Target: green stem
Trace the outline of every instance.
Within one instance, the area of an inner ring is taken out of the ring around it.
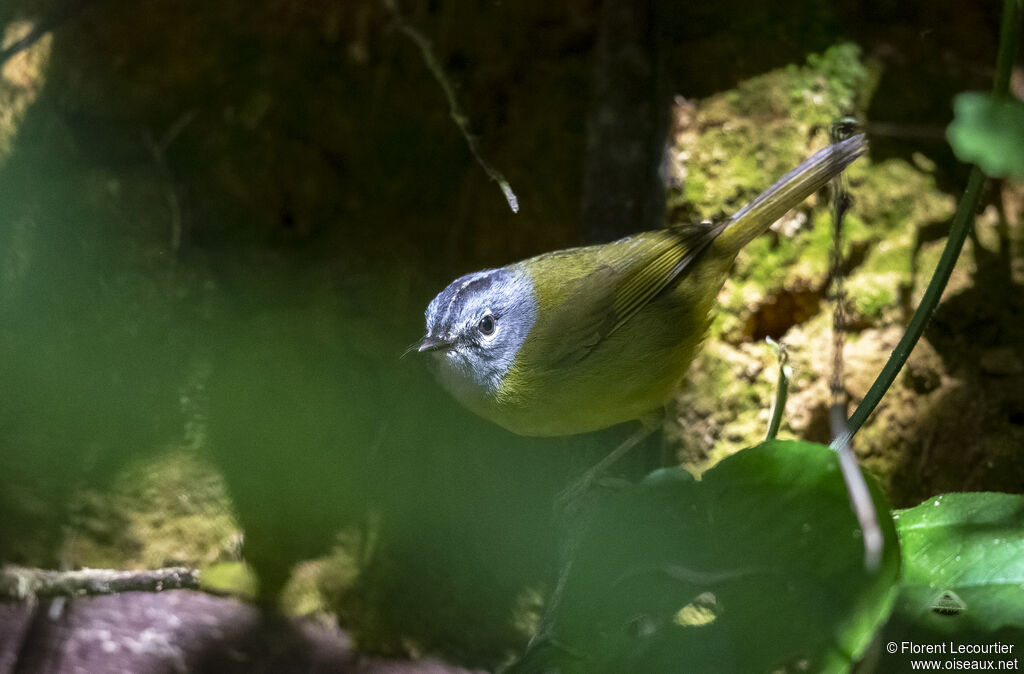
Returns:
[[[971,170],[965,190],[958,205],[944,250],[919,306],[911,319],[906,331],[881,372],[848,422],[849,434],[854,435],[875,408],[902,368],[934,312],[945,288],[973,223],[985,178],[981,171],[975,166]],[[993,86],[993,94],[998,97],[1007,96],[1011,69],[1021,26],[1021,0],[1004,0],[996,73]]]
[[[791,370],[787,363],[788,358],[787,353],[782,345],[776,342],[769,337],[767,341],[776,352],[779,368],[776,396],[767,433],[766,440],[770,441],[776,438],[783,416],[788,395],[788,387]]]
[[[1013,63],[1020,34],[1021,25],[1021,11],[1024,0],[1004,0],[1003,11],[1001,23],[999,49],[992,92],[995,96],[1004,97],[1008,94]]]

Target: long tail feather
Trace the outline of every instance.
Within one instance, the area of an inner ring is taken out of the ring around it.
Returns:
[[[857,134],[845,140],[822,149],[793,170],[788,173],[735,214],[727,223],[715,243],[715,247],[733,256],[748,243],[762,233],[784,214],[823,187],[857,158],[866,151],[865,134]]]

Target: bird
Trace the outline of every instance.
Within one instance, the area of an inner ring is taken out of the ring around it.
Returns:
[[[516,434],[528,436],[562,436],[590,432],[635,419],[644,419],[662,408],[686,373],[710,325],[717,297],[740,250],[795,206],[820,189],[866,151],[865,135],[859,133],[821,149],[727,219],[671,226],[635,234],[612,242],[549,252],[504,266],[470,273],[451,281],[425,308],[426,335],[409,350],[425,354],[437,381],[465,408]]]

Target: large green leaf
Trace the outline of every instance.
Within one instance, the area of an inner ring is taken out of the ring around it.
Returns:
[[[580,543],[555,618],[545,671],[582,672],[684,672],[845,671],[861,654],[891,609],[899,561],[897,541],[885,499],[873,481],[871,487],[886,539],[882,569],[875,574],[864,570],[862,539],[834,453],[822,446],[807,443],[772,441],[744,451],[723,461],[697,482],[678,473],[646,481],[609,498],[595,516]]]
[[[1024,496],[994,493],[944,494],[911,509],[900,511],[894,515],[903,549],[904,567],[897,612],[901,619],[942,634],[976,631],[992,632],[1004,628],[1024,629]]]
[[[961,160],[977,164],[988,175],[994,177],[1012,176],[1024,180],[1024,103],[1016,99],[1001,99],[988,94],[970,92],[957,95],[954,100],[955,117],[947,130],[947,137],[955,153]]]

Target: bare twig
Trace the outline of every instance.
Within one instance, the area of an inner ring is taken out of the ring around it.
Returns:
[[[519,209],[518,199],[506,178],[482,157],[477,139],[470,129],[468,118],[457,101],[454,90],[434,52],[430,41],[419,31],[404,20],[394,0],[382,0],[385,7],[392,15],[397,27],[411,39],[419,48],[425,63],[439,84],[448,102],[450,116],[458,128],[474,158],[492,180],[498,184],[512,212],[517,213]]]
[[[0,568],[0,598],[34,601],[37,597],[71,597],[85,595],[102,595],[133,591],[156,592],[172,589],[197,589],[199,585],[199,571],[183,567],[171,567],[153,570],[125,571],[102,569],[84,569],[72,571],[56,571],[7,565]]]

